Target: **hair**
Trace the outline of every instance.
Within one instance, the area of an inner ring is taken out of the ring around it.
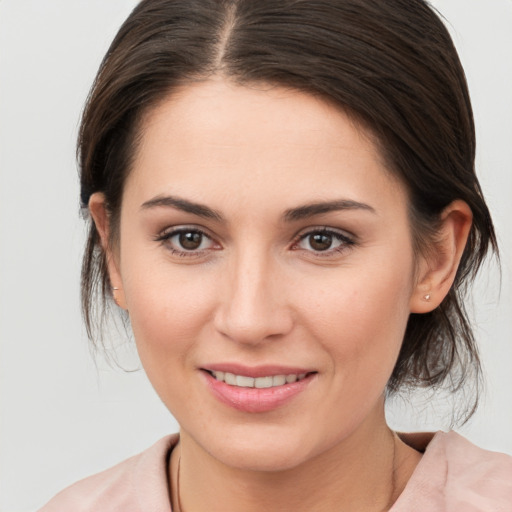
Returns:
[[[479,381],[480,363],[472,330],[464,305],[465,292],[491,247],[497,255],[497,243],[493,225],[475,173],[475,127],[465,75],[452,41],[438,14],[424,0],[144,0],[139,3],[117,33],[101,65],[84,110],[78,144],[82,207],[86,209],[92,192],[104,193],[114,238],[117,232],[124,184],[136,152],[143,116],[179,87],[218,76],[240,85],[265,84],[282,86],[317,95],[341,107],[373,135],[389,170],[407,187],[414,249],[423,253],[433,246],[442,210],[455,199],[463,199],[472,210],[473,223],[452,288],[439,307],[427,314],[411,314],[397,362],[387,387],[389,392],[418,387],[459,389],[468,380]],[[105,256],[95,224],[89,219],[89,231],[82,269],[82,306],[88,334],[93,342],[100,333],[112,297]],[[478,398],[475,393],[468,410],[468,417],[474,412]]]

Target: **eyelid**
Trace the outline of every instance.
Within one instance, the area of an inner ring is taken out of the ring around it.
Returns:
[[[164,244],[174,237],[183,233],[192,232],[199,233],[204,237],[211,241],[214,247],[196,250],[184,250],[176,249],[172,247],[168,247],[172,254],[188,257],[199,256],[207,253],[208,251],[215,250],[222,248],[218,241],[201,226],[193,225],[176,225],[165,228],[152,238],[158,242]]]
[[[185,232],[197,232],[208,237],[208,238],[212,238],[202,227],[195,225],[176,225],[167,227],[154,236],[155,241],[164,240],[170,238],[175,235]]]
[[[312,226],[297,234],[294,239],[291,246],[292,250],[303,250],[312,254],[316,257],[328,257],[344,251],[355,245],[357,240],[355,235],[344,230],[327,226]],[[297,246],[300,242],[313,234],[327,234],[332,236],[343,242],[341,245],[332,249],[328,249],[324,251],[317,251],[297,248]]]
[[[347,240],[351,241],[355,243],[356,239],[355,235],[346,230],[323,225],[309,227],[299,232],[295,237],[295,241],[300,240],[312,234],[321,233],[325,233],[335,235]]]

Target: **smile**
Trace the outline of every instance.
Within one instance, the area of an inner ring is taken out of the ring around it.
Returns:
[[[278,366],[265,366],[249,368],[241,365],[233,364],[220,364],[202,368],[202,373],[205,378],[205,383],[215,398],[225,405],[240,411],[248,413],[264,413],[280,408],[304,393],[317,379],[318,371],[307,371],[303,369]]]
[[[217,381],[224,382],[231,386],[246,388],[255,388],[260,389],[277,387],[297,382],[305,378],[307,374],[305,373],[256,377],[252,377],[241,375],[237,375],[232,373],[220,371],[209,372]]]

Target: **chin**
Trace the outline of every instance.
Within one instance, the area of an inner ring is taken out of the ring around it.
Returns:
[[[297,430],[290,426],[268,425],[260,425],[240,425],[236,428],[224,429],[223,434],[211,435],[204,431],[195,438],[195,442],[212,457],[227,466],[241,470],[263,472],[275,472],[291,470],[298,467],[328,449],[331,444],[335,444],[336,440],[330,443],[327,435],[315,441],[309,428]]]
[[[219,454],[210,453],[227,466],[241,470],[260,472],[278,472],[290,470],[296,468],[309,459],[309,454],[305,452],[305,447],[299,444],[285,443],[267,443],[263,444],[250,444],[240,443],[236,445],[231,444],[223,450],[220,446]]]

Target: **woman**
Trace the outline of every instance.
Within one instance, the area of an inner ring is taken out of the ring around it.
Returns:
[[[158,394],[180,424],[180,434],[163,439],[146,452],[65,490],[41,510],[243,510],[393,510],[509,510],[512,502],[512,463],[509,457],[480,450],[456,434],[398,435],[387,427],[384,412],[385,395],[413,387],[458,387],[479,376],[478,356],[462,300],[463,290],[497,240],[474,170],[475,141],[471,108],[463,71],[446,29],[424,1],[196,1],[143,0],[121,28],[101,67],[85,111],[80,134],[81,200],[92,216],[83,269],[83,306],[90,337],[95,338],[93,313],[97,293],[107,307],[110,297],[128,316],[143,366]]]

